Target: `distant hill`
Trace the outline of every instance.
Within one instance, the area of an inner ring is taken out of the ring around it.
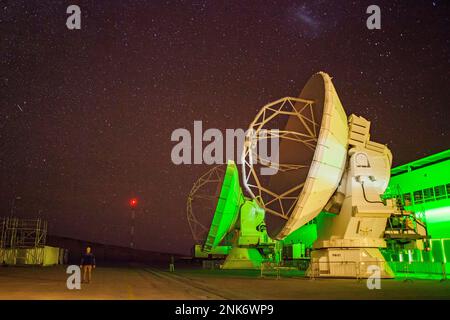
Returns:
[[[91,247],[96,259],[96,263],[99,265],[103,264],[105,265],[128,264],[132,263],[155,264],[160,265],[169,263],[171,255],[176,259],[182,258],[181,254],[166,253],[135,249],[112,245],[97,243],[83,240],[51,235],[47,235],[47,245],[57,247],[63,248],[67,250],[66,259],[65,263],[70,264],[80,264],[80,259],[82,254],[88,246]]]

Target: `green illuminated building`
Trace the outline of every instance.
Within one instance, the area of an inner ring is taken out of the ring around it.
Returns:
[[[400,256],[400,261],[425,262],[442,262],[446,263],[450,258],[450,149],[400,166],[392,168],[390,183],[385,195],[387,197],[397,196],[400,200],[405,210],[410,211],[415,213],[417,218],[421,219],[425,223],[427,230],[429,248],[418,257],[410,253],[406,256]]]
[[[389,262],[410,263],[414,262],[447,263],[450,259],[450,149],[397,167],[391,169],[391,177],[389,185],[384,196],[386,198],[399,198],[406,211],[413,212],[426,226],[428,239],[424,250],[388,250],[387,258]],[[305,256],[305,248],[311,247],[317,236],[316,223],[311,223],[295,231],[284,240],[285,246],[293,245],[292,254],[293,258]],[[300,243],[301,253],[295,255],[295,247]],[[440,271],[441,266],[437,266],[436,274]]]

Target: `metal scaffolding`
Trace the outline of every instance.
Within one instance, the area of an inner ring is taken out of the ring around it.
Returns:
[[[47,231],[47,222],[40,218],[34,219],[24,219],[13,217],[8,217],[4,218],[0,218],[0,262],[8,264],[32,264],[37,265],[42,264],[44,255],[44,248],[46,243]]]

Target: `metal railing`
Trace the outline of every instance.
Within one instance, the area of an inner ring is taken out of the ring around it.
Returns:
[[[274,262],[273,262],[266,261],[261,263],[260,270],[260,277],[263,278],[268,276],[271,277],[275,277],[279,279],[283,276],[297,276],[299,275],[298,271],[302,271],[299,267],[298,265],[294,265]]]
[[[0,263],[15,264],[25,264],[25,260],[29,264],[42,264],[44,253],[44,247],[46,243],[47,231],[47,222],[39,218],[37,219],[22,219],[14,217],[6,217],[4,218],[0,218]]]
[[[419,278],[430,278],[436,277],[442,280],[447,280],[447,275],[450,271],[450,263],[442,262],[389,262],[389,266],[391,267],[395,274],[408,278],[410,277]]]
[[[389,265],[386,261],[375,260],[371,261],[364,261],[360,262],[352,261],[329,261],[325,262],[311,261],[309,267],[306,272],[306,275],[311,279],[327,277],[344,278],[353,278],[358,279],[367,278],[376,275],[378,271],[380,277],[385,278],[393,277],[393,273]]]

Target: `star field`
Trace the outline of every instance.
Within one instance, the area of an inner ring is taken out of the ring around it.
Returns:
[[[12,197],[22,196],[15,209],[18,216],[42,216],[48,219],[52,234],[122,245],[129,244],[129,197],[136,196],[141,200],[137,218],[136,247],[152,250],[188,253],[192,242],[185,215],[186,196],[196,178],[209,168],[205,165],[175,166],[171,161],[171,132],[179,127],[193,131],[193,120],[202,120],[204,129],[246,128],[260,108],[266,103],[284,96],[296,96],[311,75],[320,70],[331,75],[347,114],[356,113],[371,121],[371,135],[374,141],[388,144],[394,156],[394,166],[449,148],[449,113],[450,91],[448,87],[450,71],[449,6],[443,1],[406,2],[402,1],[378,1],[381,11],[381,30],[367,30],[366,25],[368,1],[125,1],[2,1],[0,7],[1,25],[0,202],[4,215],[9,214]],[[69,4],[79,4],[82,13],[81,30],[68,30],[66,9]]]

